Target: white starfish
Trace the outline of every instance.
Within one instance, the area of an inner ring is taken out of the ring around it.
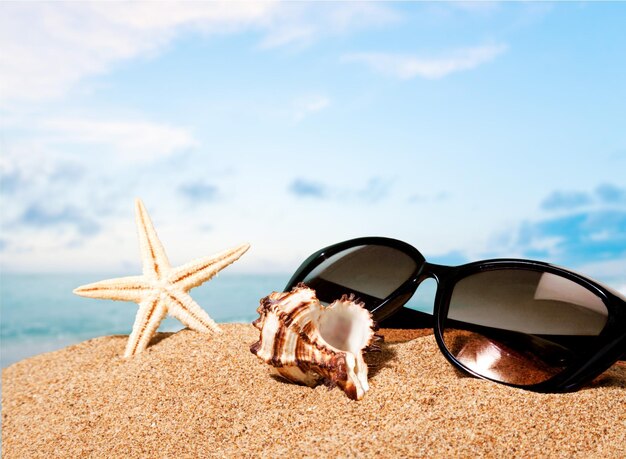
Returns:
[[[221,332],[220,328],[213,320],[191,297],[188,293],[190,289],[199,285],[215,276],[218,272],[234,262],[249,249],[249,244],[243,244],[237,247],[212,256],[196,259],[181,266],[172,268],[148,214],[141,200],[136,199],[136,217],[143,267],[143,275],[110,279],[82,286],[74,290],[75,294],[86,297],[136,302],[139,307],[125,351],[124,357],[130,357],[144,350],[167,313],[175,317],[191,329],[201,332]]]

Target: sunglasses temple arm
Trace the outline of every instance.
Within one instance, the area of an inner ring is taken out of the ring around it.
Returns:
[[[586,382],[591,380],[606,370],[614,363],[625,358],[626,342],[626,335],[622,335],[599,351],[596,355],[574,374],[569,376],[564,383],[564,390],[573,390]]]
[[[402,306],[394,313],[380,322],[379,325],[382,328],[417,329],[418,328],[434,328],[434,319],[432,315]]]

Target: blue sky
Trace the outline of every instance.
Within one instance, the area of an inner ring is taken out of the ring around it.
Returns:
[[[0,168],[2,231],[0,238],[2,270],[15,272],[136,271],[139,267],[132,199],[142,197],[174,264],[249,241],[253,248],[231,269],[244,272],[289,272],[317,248],[358,235],[385,235],[411,242],[433,261],[457,263],[488,257],[532,257],[575,268],[626,290],[626,5],[618,3],[225,3],[2,3],[0,10],[0,97],[2,121]]]

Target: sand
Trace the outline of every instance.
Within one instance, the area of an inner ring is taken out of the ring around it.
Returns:
[[[268,368],[249,352],[249,345],[258,339],[258,331],[248,324],[223,325],[225,332],[215,337],[186,330],[173,334],[159,334],[147,351],[127,361],[121,357],[127,336],[103,337],[19,362],[2,371],[2,458],[55,457],[355,457],[588,457],[626,458],[626,366],[618,363],[588,387],[570,394],[537,394],[463,376],[451,367],[439,352],[432,334],[416,331],[411,341],[403,332],[388,333],[384,349],[371,360],[379,366],[370,373],[371,389],[362,401],[350,401],[342,391],[321,386],[314,389],[282,382],[269,376]]]

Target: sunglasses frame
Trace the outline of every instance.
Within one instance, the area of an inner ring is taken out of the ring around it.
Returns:
[[[413,246],[400,240],[382,237],[362,237],[334,244],[317,251],[307,258],[296,271],[286,285],[285,291],[290,290],[305,279],[309,273],[327,259],[350,248],[366,245],[376,245],[389,247],[400,251],[411,257],[416,262],[416,268],[411,276],[371,311],[375,321],[379,323],[389,318],[401,309],[408,302],[422,282],[427,279],[434,279],[437,284],[432,321],[436,341],[443,355],[456,368],[477,378],[488,380],[509,386],[540,392],[563,392],[575,390],[590,381],[626,355],[626,300],[620,297],[616,292],[589,278],[566,269],[545,262],[521,259],[492,259],[473,262],[457,266],[449,266],[429,263],[421,253]],[[580,285],[599,297],[603,302],[608,312],[607,322],[593,345],[567,368],[545,381],[530,385],[518,385],[496,380],[475,372],[456,359],[447,348],[443,339],[443,332],[453,289],[457,282],[470,275],[486,271],[504,269],[520,269],[554,274]],[[416,313],[420,316],[432,317],[425,313]]]

